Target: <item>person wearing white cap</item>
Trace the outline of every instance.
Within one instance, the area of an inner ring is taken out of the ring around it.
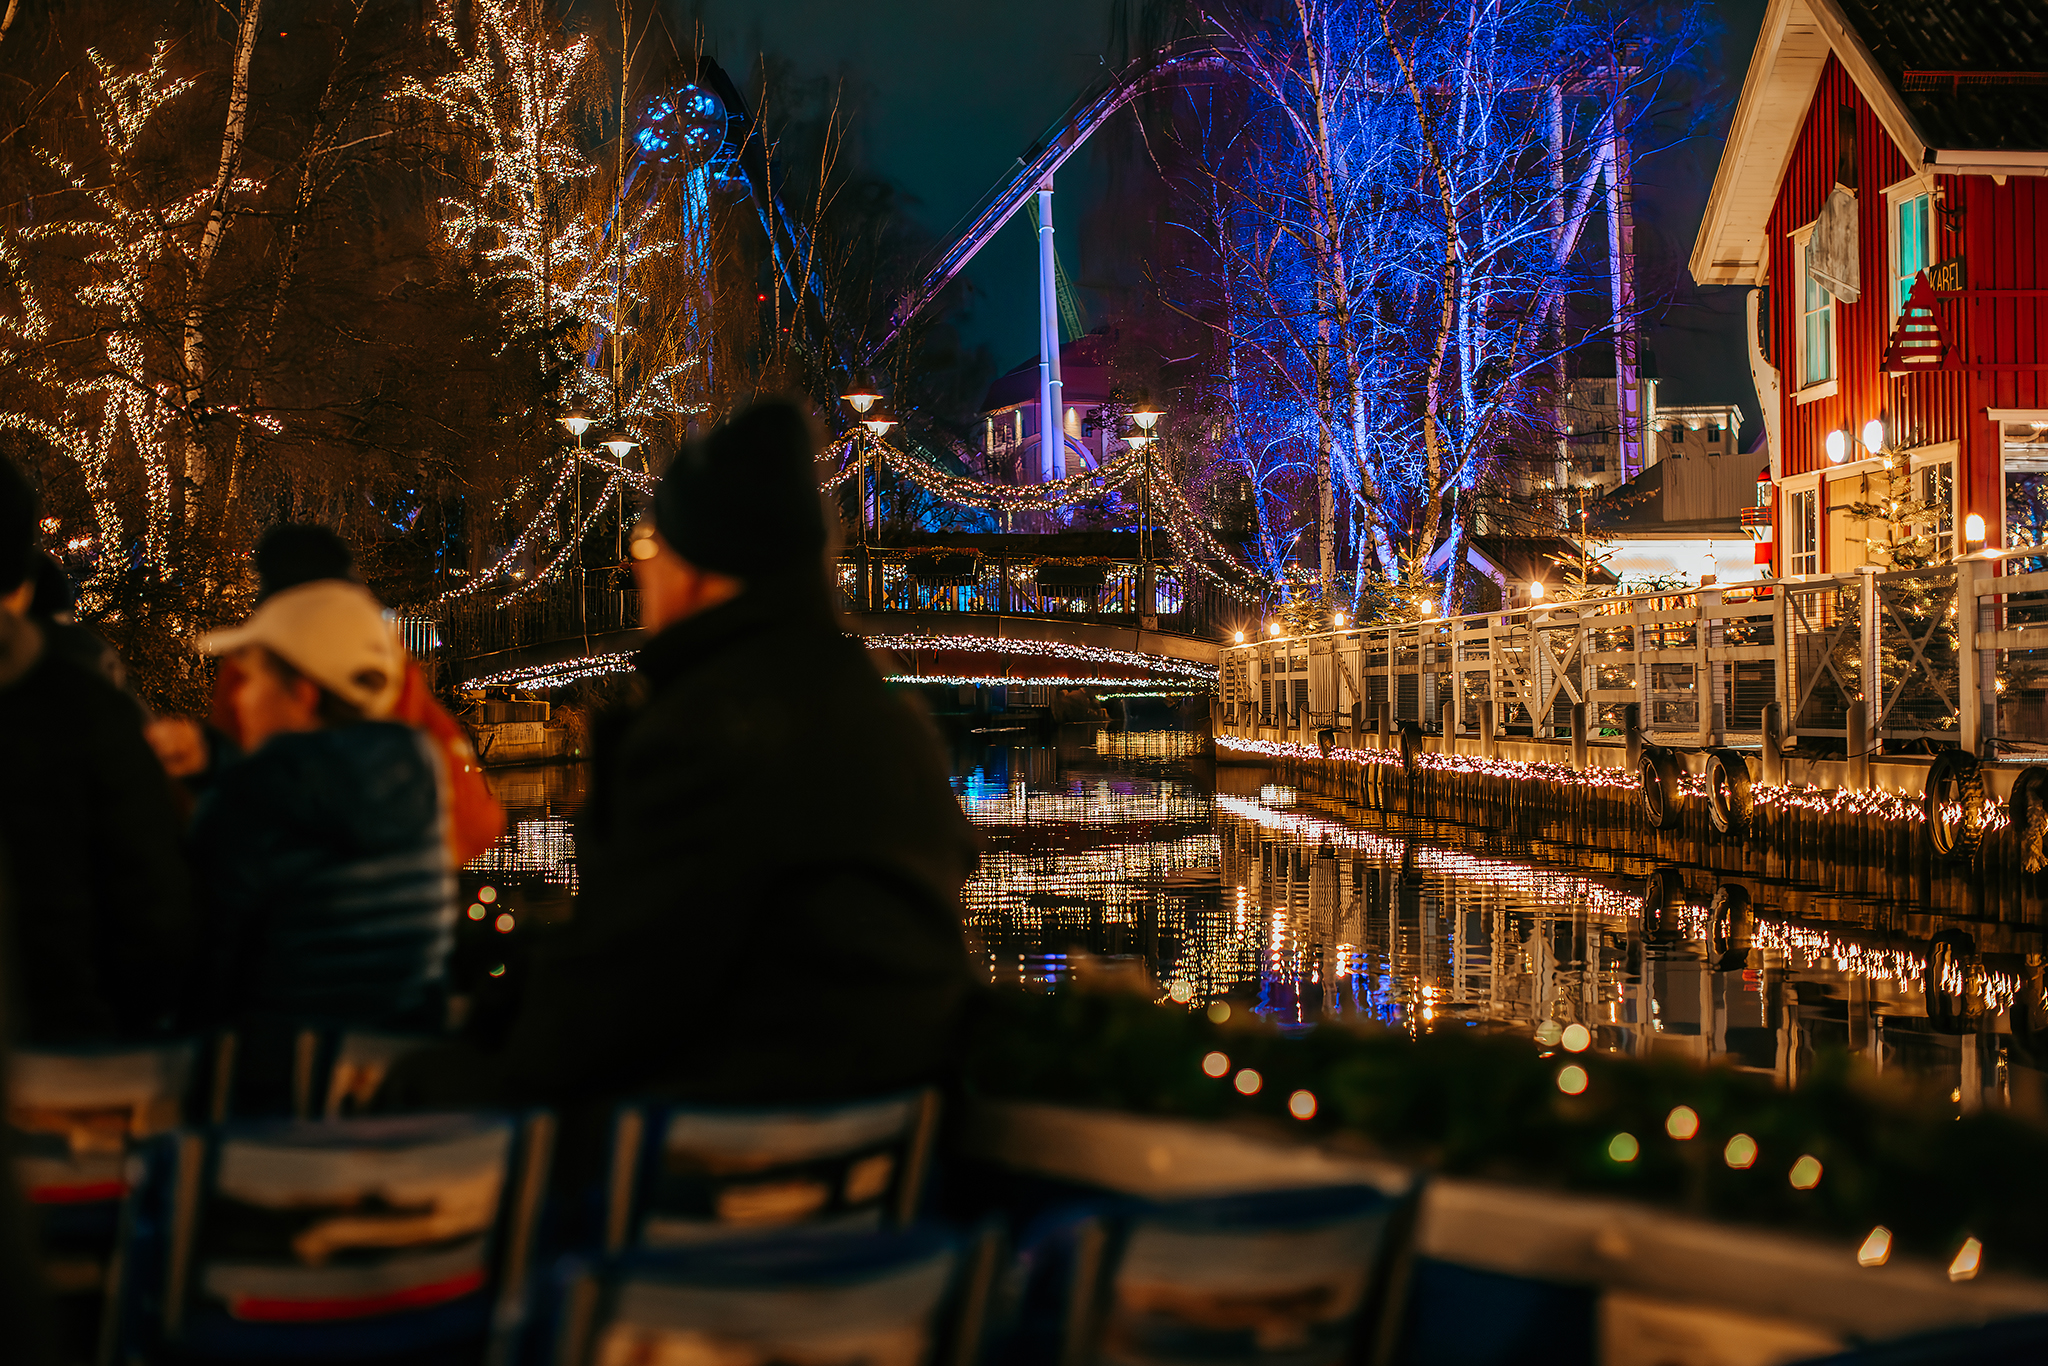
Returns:
[[[206,942],[202,1000],[243,1034],[240,1109],[274,1108],[282,1099],[291,1037],[304,1026],[437,1029],[445,1017],[445,964],[453,942],[455,884],[445,853],[446,786],[432,741],[411,726],[389,720],[402,677],[403,651],[374,596],[357,583],[325,579],[282,591],[265,600],[241,626],[201,637],[205,654],[234,656],[243,676],[232,701],[249,753],[220,772],[195,809],[190,843]]]

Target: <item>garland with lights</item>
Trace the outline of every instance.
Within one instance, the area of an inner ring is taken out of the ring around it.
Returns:
[[[1800,1231],[1838,1246],[1844,1259],[1877,1266],[1899,1250],[1937,1260],[1958,1281],[1986,1267],[2048,1269],[2037,1213],[2048,1206],[2048,1135],[1995,1110],[1962,1115],[1893,1098],[1861,1081],[1845,1054],[1822,1052],[1793,1091],[1737,1070],[1599,1053],[1584,1025],[1529,1038],[1444,1027],[1421,1035],[1327,1024],[1284,1034],[1225,1001],[1201,1008],[1181,982],[1158,999],[1113,992],[984,991],[967,1046],[966,1087],[970,1095],[1266,1126],[1310,1138],[1348,1137],[1394,1159],[1441,1172],[1633,1198],[1694,1215]]]
[[[1176,676],[1207,684],[1214,683],[1215,671],[1212,665],[1131,650],[1073,645],[1065,642],[1007,638],[902,634],[865,637],[867,649],[903,652],[953,651],[1043,657],[1089,663],[1118,665]],[[1130,683],[1136,680],[1120,679],[1118,683]]]

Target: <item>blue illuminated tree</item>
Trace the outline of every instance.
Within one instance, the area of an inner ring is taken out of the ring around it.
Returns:
[[[1644,303],[1633,294],[1632,272],[1609,268],[1634,254],[1628,197],[1638,162],[1660,149],[1650,127],[1710,32],[1698,10],[1606,9],[1602,0],[1242,0],[1204,15],[1243,81],[1242,90],[1199,93],[1176,124],[1182,228],[1201,244],[1172,288],[1175,306],[1216,333],[1216,387],[1231,428],[1215,455],[1232,476],[1250,476],[1259,523],[1254,554],[1275,579],[1298,527],[1317,528],[1318,577],[1326,586],[1348,566],[1356,591],[1414,561],[1458,565],[1479,481],[1509,449],[1554,439],[1570,352],[1596,339],[1630,348]],[[1568,313],[1568,301],[1595,294],[1605,302],[1592,327]],[[1587,228],[1606,220],[1605,252]]]

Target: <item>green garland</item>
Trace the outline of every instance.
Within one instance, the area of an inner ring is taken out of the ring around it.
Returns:
[[[1251,1020],[1241,1007],[1220,1026],[1198,1009],[1157,1005],[1137,995],[1078,991],[1047,995],[987,992],[970,1039],[966,1084],[972,1096],[1062,1103],[1195,1119],[1264,1119],[1321,1139],[1349,1136],[1379,1153],[1442,1173],[1580,1190],[1668,1205],[1689,1214],[1842,1240],[1847,1258],[1879,1224],[1892,1231],[1893,1248],[1948,1262],[1970,1236],[1980,1240],[1987,1268],[2048,1272],[2048,1135],[1996,1111],[1954,1118],[1860,1077],[1846,1054],[1823,1054],[1794,1091],[1725,1067],[1544,1050],[1525,1037],[1456,1026],[1422,1036],[1328,1025],[1286,1033]],[[1665,1121],[1679,1105],[1698,1113],[1699,1133],[1685,1142],[1668,1136]],[[1754,1139],[1757,1158],[1747,1170],[1729,1167],[1723,1149],[1739,1133]],[[1790,1171],[1804,1155],[1821,1163],[1821,1180],[1807,1191],[1792,1186]],[[1559,1090],[1559,1074],[1567,1065],[1585,1069],[1587,1085],[1576,1097]],[[1290,1096],[1305,1089],[1316,1099],[1312,1120],[1290,1118]],[[1232,1080],[1243,1067],[1257,1071],[1262,1083],[1255,1095],[1240,1095]],[[1220,1079],[1204,1074],[1203,1058],[1226,1053],[1230,1066]],[[1633,1161],[1610,1156],[1622,1133],[1637,1140]]]

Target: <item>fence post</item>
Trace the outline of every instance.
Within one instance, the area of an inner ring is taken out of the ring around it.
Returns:
[[[1718,671],[1712,653],[1715,632],[1720,619],[1713,614],[1722,604],[1722,593],[1717,589],[1703,589],[1695,596],[1696,648],[1695,682],[1697,741],[1700,748],[1705,749],[1717,744],[1720,738],[1715,716],[1716,675]]]
[[[1496,701],[1491,698],[1479,700],[1479,736],[1481,757],[1490,760],[1495,757],[1495,737]]]
[[[1376,719],[1377,747],[1382,750],[1389,749],[1390,729],[1390,718],[1394,703],[1390,701],[1375,705]]]
[[[1454,704],[1447,701],[1440,706],[1440,722],[1441,752],[1447,755],[1452,755],[1456,753],[1457,734],[1455,728]]]
[[[1643,743],[1641,724],[1641,703],[1624,704],[1622,715],[1628,769],[1631,775],[1639,774]]]
[[[1869,705],[1866,701],[1858,700],[1850,704],[1847,717],[1848,773],[1846,785],[1850,791],[1860,792],[1867,790],[1869,783],[1871,748],[1871,723]]]
[[[1956,562],[1956,656],[1958,663],[1957,695],[1958,739],[1963,752],[1974,755],[1979,754],[1983,738],[1980,669],[1976,640],[1978,632],[1978,605],[1976,593],[1979,560],[1966,556]]]
[[[1586,703],[1581,702],[1571,705],[1572,759],[1574,769],[1582,772],[1588,767],[1589,751],[1588,718],[1590,709]]]

